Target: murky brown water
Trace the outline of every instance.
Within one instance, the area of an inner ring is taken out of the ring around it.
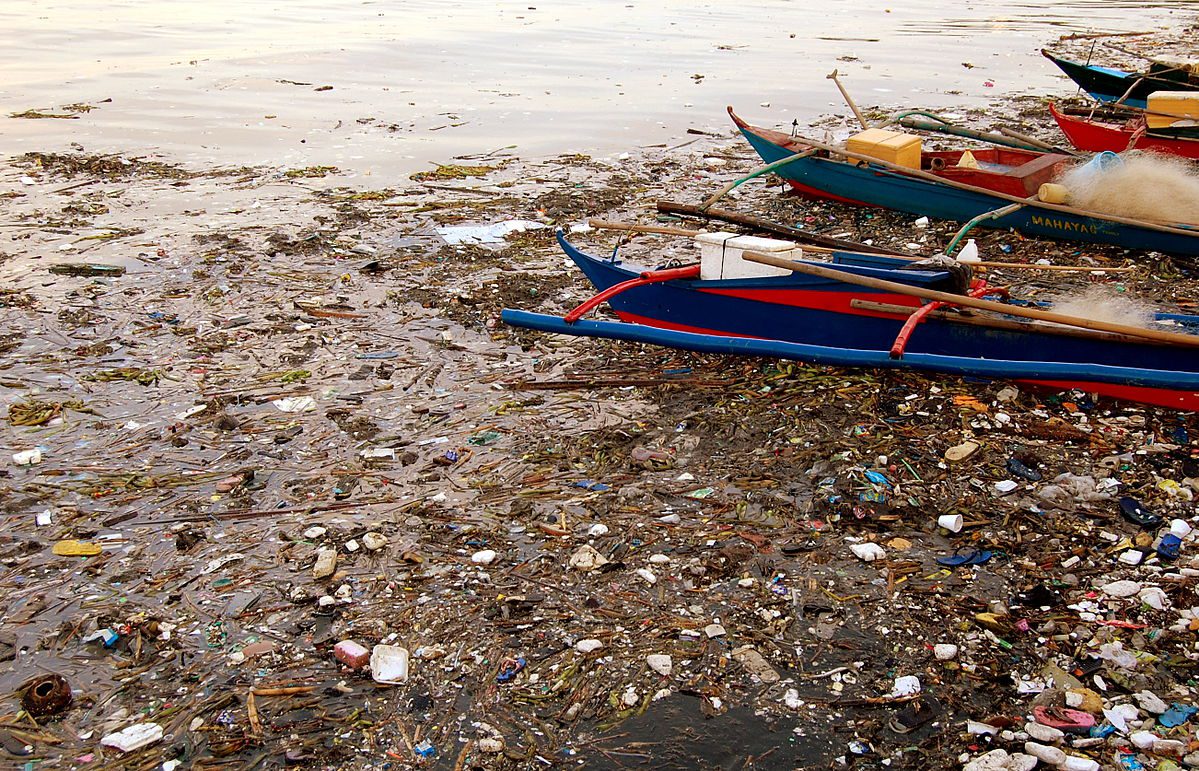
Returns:
[[[749,3],[683,2],[634,3],[430,2],[392,3],[334,0],[269,3],[79,0],[10,2],[0,3],[0,29],[6,30],[6,55],[0,63],[0,97],[7,113],[87,102],[98,108],[73,120],[0,120],[0,147],[5,153],[61,149],[76,141],[90,152],[156,153],[199,164],[335,165],[385,185],[413,170],[457,155],[509,152],[525,157],[572,151],[608,156],[649,144],[677,141],[687,128],[728,130],[722,107],[732,103],[764,123],[802,122],[844,106],[826,75],[837,66],[860,103],[891,106],[986,104],[998,95],[1067,92],[1069,84],[1036,51],[1067,32],[1150,30],[1192,19],[1194,3],[1182,0],[1152,2],[979,0],[966,4],[934,0],[901,3],[765,0]]]

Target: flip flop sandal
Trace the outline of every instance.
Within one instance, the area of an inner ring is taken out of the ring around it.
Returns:
[[[1070,670],[1070,674],[1077,678],[1082,678],[1095,673],[1102,669],[1104,665],[1104,660],[1097,657],[1087,657],[1076,660],[1073,666]]]
[[[985,563],[993,557],[993,552],[989,551],[977,551],[963,564],[970,565],[980,565]]]
[[[1036,706],[1033,710],[1034,719],[1040,724],[1059,729],[1065,732],[1080,733],[1087,733],[1096,723],[1095,717],[1088,713],[1078,710],[1062,707]]]
[[[928,723],[940,715],[941,711],[939,702],[930,697],[923,696],[905,705],[888,723],[889,729],[896,733],[907,734]]]
[[[1144,508],[1141,503],[1130,497],[1122,497],[1119,501],[1120,510],[1125,519],[1132,523],[1147,529],[1159,526],[1163,523],[1163,518]]]
[[[1171,560],[1178,559],[1182,542],[1181,539],[1171,533],[1168,533],[1161,537],[1156,548],[1156,553],[1164,559]]]
[[[934,560],[939,564],[948,567],[952,567],[976,565],[982,564],[990,560],[993,556],[993,552],[987,551],[970,550],[965,552],[958,550],[953,555],[942,557],[938,557]]]
[[[1007,460],[1006,464],[1006,468],[1014,475],[1033,482],[1040,481],[1043,477],[1041,473],[1018,458],[1012,457]]]

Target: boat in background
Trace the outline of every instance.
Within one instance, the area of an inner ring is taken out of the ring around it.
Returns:
[[[1199,159],[1199,128],[1187,128],[1149,132],[1143,114],[1131,112],[1122,124],[1068,115],[1058,110],[1055,104],[1050,103],[1049,108],[1051,114],[1068,141],[1077,149],[1092,152],[1110,151],[1119,153],[1131,149],[1169,154],[1191,159]]]
[[[1143,109],[1147,107],[1147,98],[1151,93],[1159,91],[1199,91],[1199,79],[1186,68],[1159,62],[1152,62],[1147,73],[1131,73],[1123,70],[1067,60],[1042,49],[1041,53],[1056,65],[1081,88],[1100,102],[1116,102]]]
[[[729,279],[704,278],[700,265],[652,269],[588,255],[570,244],[559,229],[557,242],[600,293],[563,317],[505,308],[501,318],[509,325],[549,332],[642,342],[693,351],[784,358],[822,365],[919,370],[1025,383],[1060,390],[1076,389],[1121,399],[1187,410],[1199,410],[1199,347],[1169,344],[993,314],[936,310],[913,296],[848,284],[849,277],[880,277],[922,290],[953,285],[951,272],[917,266],[902,258],[834,252],[829,262],[799,261],[829,268],[848,280],[781,270]],[[1158,318],[1191,335],[1199,330],[1199,316],[1161,314]],[[607,302],[621,321],[591,321],[581,317],[602,302]],[[761,268],[729,250],[720,249],[720,276],[739,259],[753,271]],[[975,278],[968,294],[978,298],[993,290]]]
[[[817,150],[809,141],[777,131],[750,126],[729,107],[727,112],[765,163],[785,162],[773,172],[787,181],[799,194],[809,197],[882,208],[1001,229],[1013,228],[1027,235],[1187,256],[1199,255],[1199,226],[1146,222],[1036,200],[1039,186],[1075,160],[1068,156],[1003,148],[972,151],[979,169],[959,167],[964,152],[920,152],[919,168],[904,168],[859,157],[849,160],[837,151]]]

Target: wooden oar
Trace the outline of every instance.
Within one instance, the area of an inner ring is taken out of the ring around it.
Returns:
[[[1087,329],[1097,330],[1190,347],[1199,347],[1199,336],[1141,328],[1011,305],[949,293],[919,288],[900,283],[856,275],[816,265],[791,261],[758,252],[747,251],[741,256],[748,261],[892,293],[917,297],[924,300],[942,302],[947,304],[993,311],[1012,316],[1028,318]]]
[[[859,160],[894,171],[902,175],[926,180],[950,187],[989,196],[1035,208],[1129,225],[1172,234],[1189,236],[1199,239],[1199,231],[1115,215],[1023,198],[945,178],[926,172],[909,168],[867,155],[797,136],[796,141],[817,149]],[[795,160],[810,153],[808,149],[774,163],[784,165],[783,161]]]

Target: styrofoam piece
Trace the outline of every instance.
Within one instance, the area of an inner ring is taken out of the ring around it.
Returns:
[[[164,737],[164,729],[156,723],[147,722],[132,725],[100,739],[102,745],[116,748],[122,752],[131,752],[159,741]]]
[[[399,646],[380,644],[374,646],[370,656],[370,666],[373,679],[377,682],[385,684],[401,684],[407,681],[409,674],[409,653],[407,649]]]

